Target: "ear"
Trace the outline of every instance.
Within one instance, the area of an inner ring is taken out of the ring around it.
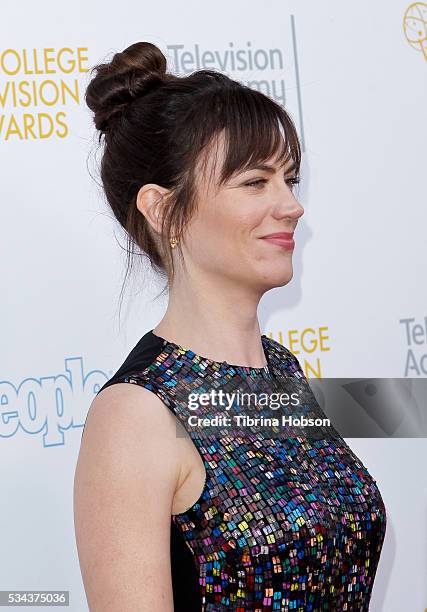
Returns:
[[[170,191],[156,184],[149,183],[141,187],[137,195],[136,205],[138,209],[146,218],[148,222],[155,232],[159,234],[161,233],[161,225],[163,209]]]

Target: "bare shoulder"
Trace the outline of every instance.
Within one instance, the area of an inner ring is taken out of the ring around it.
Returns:
[[[117,383],[106,388],[94,398],[88,412],[78,460],[79,464],[85,463],[93,470],[102,469],[117,470],[121,464],[120,472],[124,476],[134,477],[136,471],[145,481],[156,480],[150,484],[158,489],[163,486],[168,490],[175,487],[179,476],[179,465],[176,454],[177,450],[176,418],[159,398],[154,393],[138,385],[126,383]]]
[[[170,565],[170,527],[172,502],[179,477],[179,462],[176,455],[176,418],[158,397],[143,387],[127,383],[118,383],[106,388],[95,397],[89,409],[76,467],[74,483],[74,520],[80,565],[90,611],[126,612],[137,609],[143,611],[152,609],[173,610]]]
[[[126,383],[118,383],[105,388],[94,398],[88,412],[83,438],[90,437],[92,441],[103,435],[113,436],[113,438],[124,436],[131,441],[133,436],[137,441],[142,434],[147,443],[155,446],[159,441],[159,434],[166,436],[176,437],[176,418],[160,399],[154,393],[139,385]],[[135,426],[142,429],[135,430]],[[152,434],[156,434],[153,441]]]

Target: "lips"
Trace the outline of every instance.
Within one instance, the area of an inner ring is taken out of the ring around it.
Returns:
[[[277,238],[285,240],[292,240],[294,232],[277,232],[261,237],[264,238]]]
[[[265,241],[283,248],[286,250],[293,250],[295,246],[295,243],[293,239],[293,232],[277,232],[262,237],[261,239],[265,240]]]

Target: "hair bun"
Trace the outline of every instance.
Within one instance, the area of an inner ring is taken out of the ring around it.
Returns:
[[[166,72],[167,62],[165,57],[158,47],[148,42],[137,42],[128,47],[124,51],[116,53],[110,62],[97,65],[91,70],[97,72],[87,87],[85,95],[86,104],[94,113],[94,121],[96,128],[102,132],[109,131],[112,119],[120,116],[129,103],[154,89],[163,83]]]

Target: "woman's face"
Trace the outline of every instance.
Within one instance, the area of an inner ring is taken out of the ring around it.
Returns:
[[[268,235],[282,232],[293,233],[300,217],[304,214],[304,210],[294,196],[292,190],[292,179],[295,175],[291,162],[281,167],[271,159],[264,163],[272,169],[251,169],[234,176],[225,184],[219,187],[217,181],[223,158],[223,149],[221,139],[218,146],[217,164],[212,157],[208,159],[206,176],[212,176],[210,181],[203,177],[198,186],[198,207],[186,229],[182,246],[188,273],[210,275],[220,280],[243,284],[249,289],[261,294],[271,288],[286,285],[293,276],[292,259],[293,251],[288,242],[265,239]]]

